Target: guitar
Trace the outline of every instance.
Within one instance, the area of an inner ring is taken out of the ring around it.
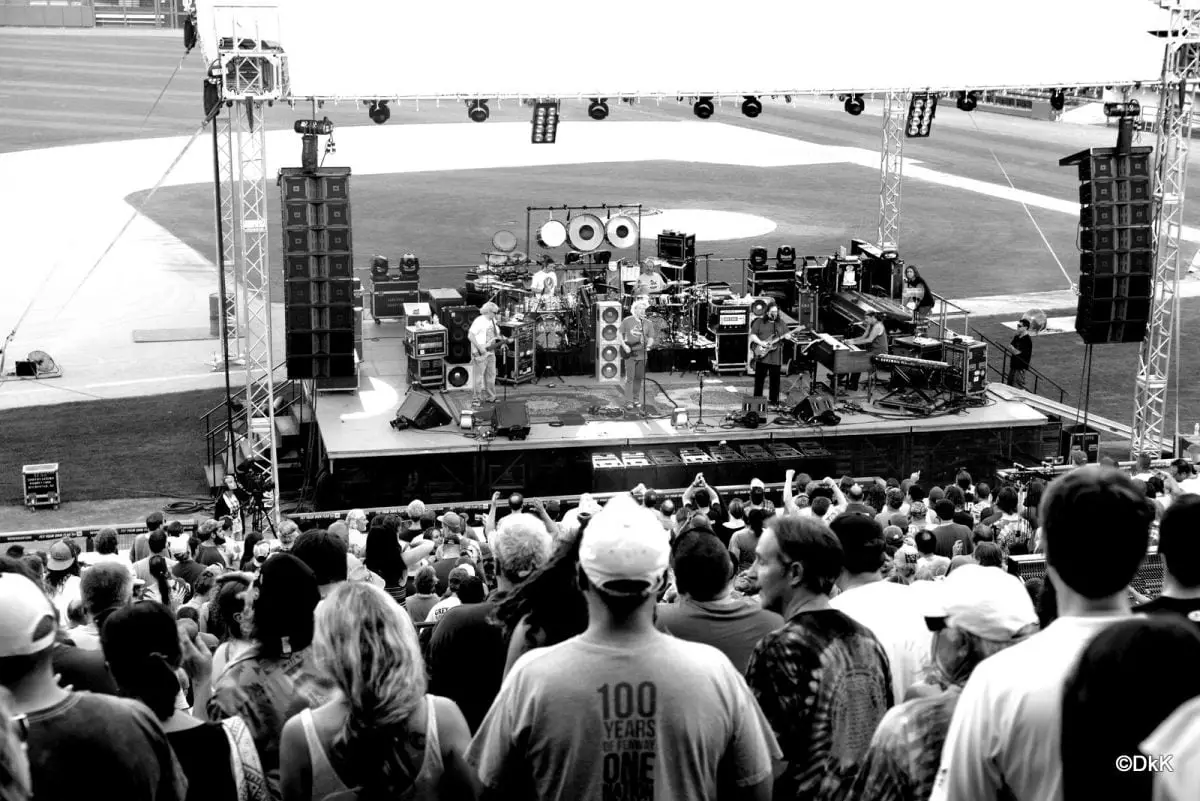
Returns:
[[[755,343],[752,347],[752,352],[755,360],[761,360],[772,353],[780,347],[783,341],[791,337],[791,332],[787,332],[762,343]]]
[[[509,345],[513,344],[514,340],[513,338],[507,338],[498,336],[493,338],[491,342],[486,346],[485,351],[487,353],[493,352],[502,345]],[[477,354],[478,356],[482,356],[484,354]]]

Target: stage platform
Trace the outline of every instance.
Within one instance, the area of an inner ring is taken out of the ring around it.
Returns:
[[[1058,426],[1022,402],[988,392],[977,406],[920,416],[873,406],[862,390],[839,400],[837,426],[774,423],[780,415],[768,414],[768,424],[752,429],[727,423],[726,414],[740,410],[752,391],[752,376],[706,376],[703,384],[703,426],[692,425],[700,419],[700,379],[696,374],[649,373],[646,419],[620,409],[620,385],[600,383],[592,376],[542,376],[538,382],[496,388],[502,398],[527,404],[531,428],[526,440],[488,439],[458,428],[458,410],[471,407],[469,390],[435,391],[433,395],[454,420],[438,428],[395,430],[390,424],[408,391],[400,323],[384,322],[365,339],[359,391],[319,393],[311,402],[336,497],[345,505],[398,503],[416,496],[428,501],[488,498],[493,490],[549,494],[577,493],[628,480],[671,488],[683,473],[703,469],[710,482],[753,474],[768,480],[780,480],[785,469],[822,473],[905,477],[918,468],[927,479],[950,476],[963,466],[979,477],[1016,461],[1035,462],[1058,453]],[[595,453],[628,461],[626,473],[593,467]],[[676,429],[669,416],[674,407],[687,408],[690,425]],[[790,396],[796,403],[807,393],[809,378],[802,376]],[[712,457],[712,447],[728,445],[739,458],[726,457]],[[641,458],[652,452],[662,464],[642,467]],[[785,375],[785,391],[798,377]]]

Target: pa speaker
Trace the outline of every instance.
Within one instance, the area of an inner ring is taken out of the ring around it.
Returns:
[[[807,423],[812,422],[826,412],[833,412],[833,403],[829,398],[819,395],[809,395],[800,402],[793,411],[793,416]]]
[[[506,401],[496,405],[493,414],[494,427],[497,433],[505,435],[514,440],[525,440],[530,431],[529,418],[526,402]]]
[[[470,363],[464,364],[454,364],[446,363],[444,366],[446,391],[471,390],[473,385],[474,365]]]
[[[398,409],[394,423],[395,427],[411,427],[421,429],[426,429],[445,425],[451,422],[453,418],[430,393],[414,390],[408,393]]]

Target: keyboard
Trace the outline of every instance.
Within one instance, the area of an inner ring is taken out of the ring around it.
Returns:
[[[894,366],[928,370],[947,370],[951,367],[947,362],[888,354],[878,354],[873,357],[874,364],[884,366]]]

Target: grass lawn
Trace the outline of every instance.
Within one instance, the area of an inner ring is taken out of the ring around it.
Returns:
[[[0,411],[0,431],[4,431],[4,447],[0,452],[0,504],[23,504],[22,465],[58,461],[62,497],[70,501],[139,497],[205,498],[207,493],[202,469],[206,448],[199,416],[222,400],[225,390],[207,390],[113,400],[89,401]]]

